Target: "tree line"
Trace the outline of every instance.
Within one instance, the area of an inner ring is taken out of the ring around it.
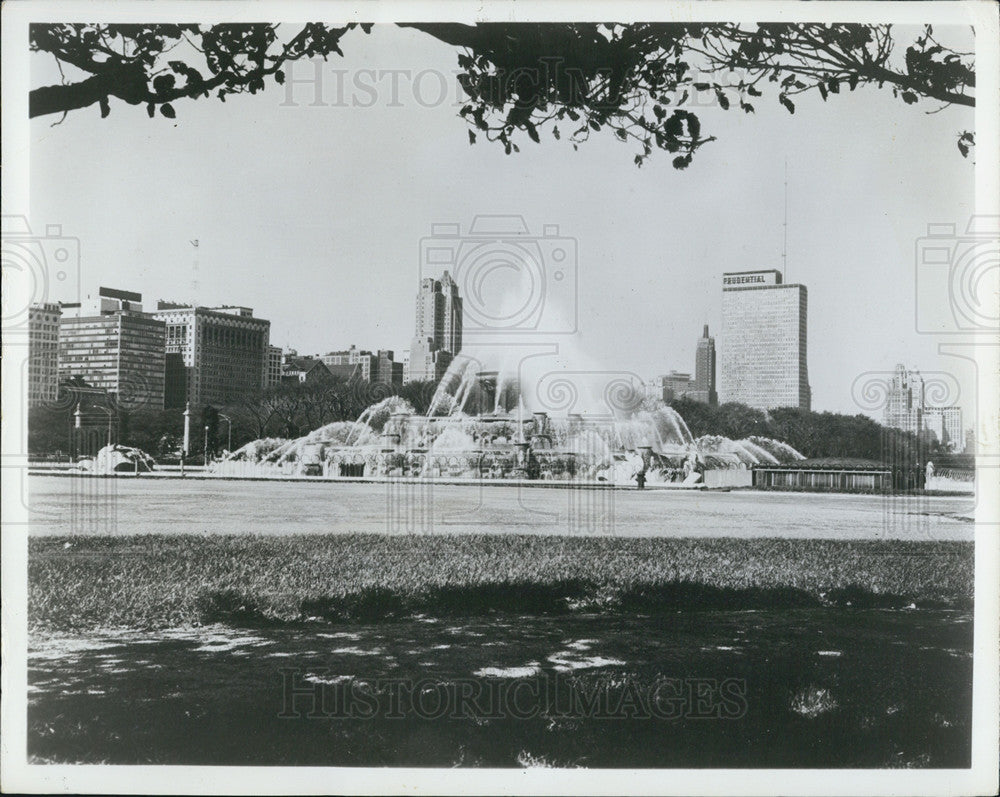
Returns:
[[[216,457],[226,450],[234,450],[255,439],[267,437],[295,438],[334,421],[354,421],[371,405],[394,394],[408,401],[418,414],[426,414],[436,388],[435,381],[412,382],[398,386],[332,377],[324,380],[280,384],[227,406],[192,407],[190,423],[190,454]],[[759,435],[784,441],[809,458],[848,458],[882,461],[924,462],[929,458],[954,458],[938,440],[883,426],[868,416],[809,411],[798,408],[778,408],[765,412],[736,402],[713,406],[682,397],[670,402],[695,436],[722,435],[736,440]],[[84,425],[98,446],[105,444],[110,415],[113,442],[138,447],[162,460],[178,456],[183,443],[184,409],[123,408],[116,406],[112,397],[62,395],[53,405],[31,408],[28,421],[28,449],[33,456],[94,452],[74,451],[74,410],[81,405]]]
[[[225,450],[234,450],[256,439],[267,437],[295,438],[331,422],[356,420],[366,408],[389,396],[397,395],[409,402],[417,413],[426,413],[436,387],[434,381],[416,381],[397,386],[332,377],[321,380],[279,384],[224,406],[191,407],[189,453],[195,458],[219,456]],[[184,408],[157,409],[149,407],[127,408],[116,403],[113,395],[77,394],[65,388],[56,402],[30,409],[28,420],[28,451],[34,456],[93,454],[90,448],[106,444],[106,431],[110,420],[113,442],[140,448],[157,458],[169,460],[178,456],[183,444]],[[77,406],[81,406],[82,426],[89,440],[87,452],[81,450],[74,416]]]
[[[684,419],[695,438],[704,435],[721,435],[734,439],[743,439],[754,435],[773,438],[787,443],[808,458],[861,459],[880,462],[925,462],[929,458],[940,458],[948,453],[946,448],[936,439],[884,426],[866,415],[850,415],[828,412],[818,412],[792,407],[772,409],[766,412],[737,403],[729,403],[713,406],[686,398],[679,398],[669,403]]]

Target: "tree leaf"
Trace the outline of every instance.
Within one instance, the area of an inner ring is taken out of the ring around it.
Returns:
[[[110,107],[109,102],[107,97],[103,97],[99,99],[99,104],[102,118],[106,118],[110,112]]]
[[[784,94],[779,94],[779,102],[793,115],[795,111],[795,107],[791,100]]]
[[[154,103],[147,103],[147,113],[150,118],[154,118],[156,109]]]
[[[468,132],[469,141],[470,145],[476,144],[476,135],[473,130],[469,129]]]
[[[174,119],[176,115],[174,109],[169,103],[165,103],[160,106],[160,111],[163,116],[170,119]]]
[[[175,84],[175,77],[171,74],[167,74],[163,75],[158,75],[153,81],[153,88],[156,93],[161,94],[173,88]]]

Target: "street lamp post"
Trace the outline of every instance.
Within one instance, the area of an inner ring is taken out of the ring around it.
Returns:
[[[208,456],[207,452],[208,438],[209,426],[206,424],[204,428],[204,440],[203,459],[203,463],[207,468],[208,461],[207,456]]]
[[[231,445],[232,435],[231,436],[232,428],[232,424],[231,420],[228,416],[224,414],[220,414],[219,417],[227,422],[227,452],[231,453],[232,449]]]
[[[73,414],[74,419],[73,438],[71,441],[71,453],[74,462],[79,452],[81,421],[81,409],[79,401]]]
[[[112,421],[115,414],[109,409],[98,405],[94,405],[95,408],[107,414],[108,418],[107,443],[107,446],[111,446],[112,442]]]
[[[190,402],[187,402],[184,413],[183,438],[183,444],[180,459],[180,469],[181,477],[184,476],[185,461],[189,451],[190,435]]]

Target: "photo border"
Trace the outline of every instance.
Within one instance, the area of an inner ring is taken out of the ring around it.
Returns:
[[[765,795],[774,793],[867,795],[878,794],[989,794],[998,784],[998,619],[1000,615],[1000,539],[996,533],[1000,512],[1000,487],[995,480],[978,478],[981,497],[976,516],[972,767],[966,770],[769,770],[765,769],[553,770],[370,768],[33,765],[26,762],[27,618],[27,545],[23,507],[9,498],[20,495],[28,461],[14,450],[25,421],[25,392],[18,376],[22,364],[12,356],[2,357],[3,410],[2,657],[2,766],[4,791],[67,793],[373,794],[378,793],[446,794],[625,794]],[[3,5],[3,214],[27,215],[29,190],[28,23],[79,19],[128,22],[308,21],[316,19],[387,23],[404,19],[474,21],[578,21],[616,19],[622,21],[843,21],[974,25],[976,32],[976,214],[999,214],[998,139],[998,7],[989,0],[946,2],[587,2],[405,2],[398,0],[375,2],[217,2],[166,0],[157,3],[11,0]],[[997,430],[999,386],[996,345],[982,345],[975,350],[980,375],[977,428]],[[998,443],[995,437],[980,442],[978,470],[987,458],[996,461]],[[4,339],[4,355],[15,348]]]

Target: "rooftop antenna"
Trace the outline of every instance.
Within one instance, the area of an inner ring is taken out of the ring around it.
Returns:
[[[787,170],[787,155],[784,162],[784,207],[783,230],[782,267],[784,281],[788,282],[787,265],[787,234],[788,212],[788,193]]]
[[[189,241],[193,248],[193,254],[191,287],[196,298],[200,287],[199,272],[199,253],[200,239],[194,239]],[[197,298],[191,303],[197,305]]]

